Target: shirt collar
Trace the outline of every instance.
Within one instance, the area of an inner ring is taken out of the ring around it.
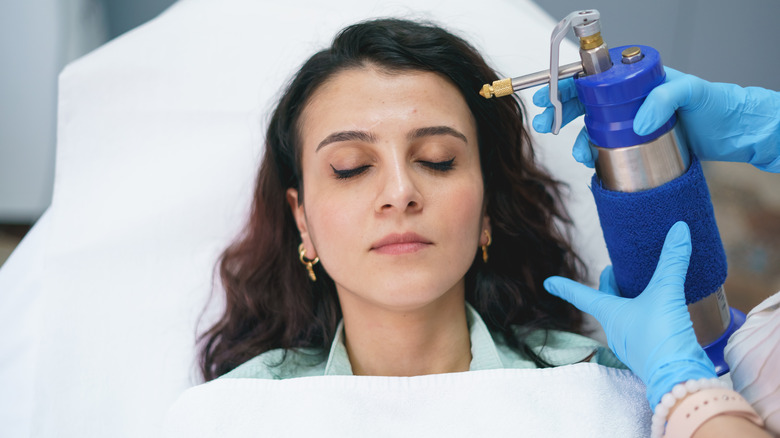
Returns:
[[[492,369],[499,369],[504,368],[495,343],[487,327],[479,314],[469,303],[465,303],[466,314],[470,337],[472,359],[470,363],[470,371]],[[330,349],[324,375],[354,375],[344,341],[344,325],[342,320],[337,327],[335,336]]]
[[[501,360],[497,347],[487,327],[478,312],[467,302],[466,307],[467,322],[469,326],[472,359],[470,365],[470,371],[505,368]]]
[[[332,343],[325,369],[325,375],[353,375],[351,364],[348,355],[344,340],[344,325],[343,320],[337,325],[336,334]]]

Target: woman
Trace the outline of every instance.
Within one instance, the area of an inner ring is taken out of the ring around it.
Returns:
[[[545,291],[543,283],[550,276],[579,277],[581,263],[557,226],[569,222],[560,204],[559,184],[537,166],[516,100],[484,100],[476,93],[481,85],[499,78],[470,45],[438,27],[399,20],[379,20],[350,26],[338,34],[331,47],[310,57],[294,78],[273,114],[266,138],[265,156],[259,172],[251,217],[244,233],[222,256],[220,273],[227,296],[223,317],[202,337],[201,367],[207,381],[222,376],[278,379],[339,374],[409,376],[495,368],[548,367],[587,361],[618,367],[624,366],[607,350],[579,334],[582,318],[576,309]],[[640,330],[641,347],[610,338],[610,344],[648,386],[648,398],[658,417],[653,433],[661,432],[667,415],[682,401],[683,410],[696,408],[687,394],[718,390],[712,364],[697,344],[682,297],[682,282],[690,254],[690,238],[685,224],[677,224],[669,233],[656,276],[640,299],[610,305],[608,316],[595,312],[606,325],[608,334],[619,308],[631,307],[631,315],[674,315],[671,326],[659,325],[660,330]],[[748,405],[742,414],[714,413],[738,431],[760,433]],[[578,294],[594,297],[583,286],[553,278],[545,283],[551,291],[577,303]],[[601,279],[608,296],[617,294],[608,269]],[[618,338],[632,322],[622,314]],[[597,295],[591,307],[596,311],[604,299]],[[690,384],[673,386],[690,378],[702,378]]]
[[[544,292],[542,281],[553,274],[579,278],[581,264],[556,224],[568,222],[560,203],[559,184],[536,164],[518,103],[512,100],[485,100],[476,93],[482,84],[498,78],[476,51],[463,40],[437,27],[398,20],[380,20],[351,26],[337,36],[332,47],[311,57],[292,81],[274,113],[267,133],[265,154],[257,182],[252,215],[244,234],[222,255],[221,276],[227,295],[227,309],[218,323],[203,335],[202,370],[207,380],[220,376],[255,357],[232,375],[279,378],[326,374],[417,375],[493,367],[540,367],[590,360],[621,366],[609,352],[590,339],[572,334],[581,330],[581,314],[567,303]]]

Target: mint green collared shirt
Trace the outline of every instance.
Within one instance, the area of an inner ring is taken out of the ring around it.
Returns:
[[[220,378],[239,378],[284,379],[311,376],[342,375],[353,375],[352,369],[344,341],[343,320],[339,325],[326,360],[321,350],[312,349],[287,350],[277,349],[268,351],[244,363]],[[538,330],[525,337],[525,341],[536,354],[549,363],[558,366],[582,362],[589,358],[591,362],[615,368],[626,368],[609,349],[592,339],[579,335],[562,331]],[[481,317],[472,306],[466,303],[467,322],[469,327],[472,359],[469,370],[510,369],[537,368],[533,361],[501,342],[496,342]]]

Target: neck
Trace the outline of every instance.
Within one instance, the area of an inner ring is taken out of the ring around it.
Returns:
[[[395,376],[409,376],[468,371],[471,359],[470,337],[466,318],[464,294],[461,287],[459,292],[445,294],[442,298],[421,308],[410,310],[388,310],[351,297],[340,297],[343,314],[346,346],[354,375]]]

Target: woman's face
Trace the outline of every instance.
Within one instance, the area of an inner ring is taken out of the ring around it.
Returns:
[[[475,121],[465,101],[455,86],[441,76],[428,72],[385,73],[373,66],[340,72],[315,91],[304,109],[299,124],[302,142],[303,203],[298,205],[298,192],[291,188],[287,194],[309,259],[317,256],[337,286],[340,298],[392,310],[408,311],[463,294],[465,274],[473,261],[479,247],[488,240],[482,230],[489,229],[489,221],[483,214],[483,188]]]

